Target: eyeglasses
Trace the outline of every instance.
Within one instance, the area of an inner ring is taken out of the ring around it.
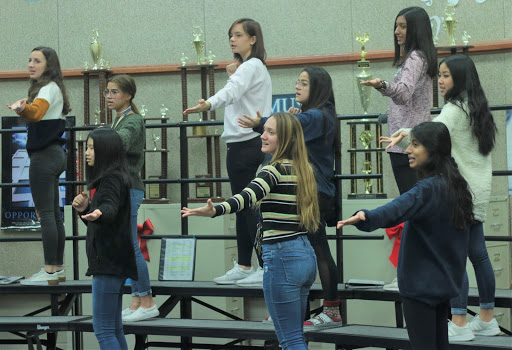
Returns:
[[[109,90],[107,89],[103,91],[103,95],[104,97],[113,96],[117,95],[120,92],[116,89]]]
[[[308,83],[307,82],[298,80],[298,81],[295,82],[295,87],[301,89],[301,90],[305,89],[308,85]]]

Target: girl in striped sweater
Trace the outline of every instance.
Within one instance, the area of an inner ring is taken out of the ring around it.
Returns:
[[[292,113],[278,113],[267,119],[262,136],[262,151],[273,155],[269,165],[263,167],[259,174],[242,192],[215,207],[209,199],[205,207],[195,209],[183,208],[181,212],[183,217],[194,216],[214,217],[239,211],[259,205],[263,217],[262,250],[264,266],[263,287],[266,304],[274,323],[278,339],[283,349],[307,349],[303,334],[303,327],[309,290],[316,277],[316,257],[307,237],[308,232],[315,232],[318,228],[320,220],[316,184],[313,171],[307,159],[307,153],[301,124]]]

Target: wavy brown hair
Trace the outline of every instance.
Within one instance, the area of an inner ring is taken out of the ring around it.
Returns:
[[[30,86],[28,92],[27,104],[34,101],[41,88],[47,85],[51,82],[55,82],[61,91],[63,98],[63,107],[62,114],[67,115],[71,110],[69,100],[64,83],[59,60],[57,54],[54,49],[48,47],[40,46],[33,49],[32,51],[40,51],[44,56],[46,60],[46,67],[42,75],[38,80],[30,79]]]
[[[282,163],[288,160],[293,164],[292,171],[297,180],[297,194],[296,192],[298,214],[300,218],[300,225],[310,232],[316,232],[320,222],[320,214],[318,202],[317,188],[312,167],[308,161],[307,150],[305,144],[302,127],[298,119],[293,114],[282,112],[270,116],[276,119],[276,129],[278,144],[276,149],[270,162],[271,164]]]
[[[256,37],[256,42],[252,46],[251,53],[247,59],[253,58],[257,58],[261,60],[265,64],[266,57],[266,52],[264,46],[264,42],[261,27],[259,23],[249,18],[242,18],[235,21],[231,26],[228,31],[228,37],[231,38],[231,34],[233,27],[237,24],[241,24],[245,32],[251,37]],[[240,54],[236,53],[235,52],[234,57],[238,62],[243,63],[243,60]]]

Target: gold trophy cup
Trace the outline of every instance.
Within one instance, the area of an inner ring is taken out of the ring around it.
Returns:
[[[362,34],[358,33],[355,40],[361,44],[361,59],[358,63],[358,67],[362,71],[356,75],[356,80],[360,97],[361,105],[365,114],[367,114],[367,110],[369,106],[370,101],[371,87],[367,86],[361,84],[362,81],[371,80],[373,76],[365,70],[370,69],[370,62],[364,58],[367,53],[365,50],[365,43],[369,41],[369,33],[364,33]]]
[[[443,21],[443,25],[447,33],[448,37],[448,44],[451,46],[456,46],[454,34],[458,21],[454,18],[455,11],[455,8],[453,4],[447,4],[445,8],[445,18]]]
[[[200,65],[202,64],[203,52],[203,50],[205,42],[201,37],[203,33],[202,29],[198,26],[194,26],[193,33],[194,38],[192,42],[193,45],[195,49],[197,57],[197,64]]]
[[[98,30],[94,28],[92,37],[92,41],[90,44],[90,50],[94,65],[92,69],[94,70],[98,70],[98,64],[101,54],[102,45],[98,40],[99,35],[98,34]]]

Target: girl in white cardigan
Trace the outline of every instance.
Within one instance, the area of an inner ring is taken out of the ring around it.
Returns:
[[[475,66],[472,60],[467,55],[453,55],[441,61],[439,68],[439,89],[446,102],[440,115],[432,120],[435,122],[441,122],[448,127],[452,142],[452,155],[459,167],[461,173],[468,183],[472,192],[475,222],[471,226],[469,248],[469,258],[474,268],[480,297],[480,314],[469,323],[466,318],[469,283],[466,273],[460,295],[451,300],[452,321],[448,327],[450,341],[468,341],[473,339],[475,335],[493,336],[500,333],[499,325],[493,316],[495,287],[495,277],[485,244],[483,225],[490,196],[492,180],[492,167],[491,152],[495,145],[496,126],[492,115]],[[388,147],[397,143],[401,146],[408,143],[408,129],[401,129],[390,138],[383,137],[381,142],[391,142]]]

